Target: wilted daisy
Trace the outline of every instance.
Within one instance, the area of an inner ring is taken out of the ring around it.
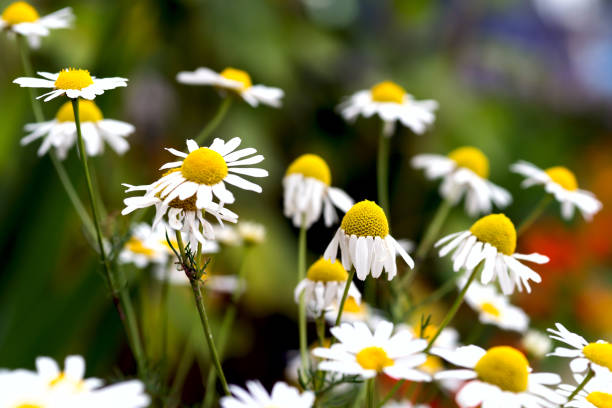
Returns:
[[[304,154],[291,163],[283,179],[284,195],[284,214],[292,219],[295,226],[303,226],[308,228],[320,218],[322,211],[325,221],[325,225],[329,227],[338,220],[334,206],[346,213],[355,202],[342,190],[331,186],[331,173],[327,164],[320,156],[313,154]]]
[[[225,396],[220,399],[220,404],[222,408],[268,408],[272,407],[285,408],[309,408],[313,406],[315,398],[314,392],[308,391],[301,392],[297,389],[290,386],[283,382],[277,382],[274,386],[270,395],[258,381],[248,381],[246,384],[247,388],[245,389],[234,385],[230,385],[231,396]]]
[[[154,230],[148,223],[139,223],[133,227],[132,232],[130,237],[119,254],[119,261],[123,263],[132,263],[142,269],[150,264],[165,264],[171,253],[166,242],[165,234],[166,229],[164,224],[158,224]]]
[[[561,166],[556,166],[543,170],[528,162],[521,161],[511,165],[511,171],[518,173],[526,177],[521,186],[525,188],[535,185],[543,185],[546,192],[552,194],[561,206],[561,211],[563,218],[568,219],[572,218],[576,206],[586,220],[591,220],[594,214],[601,210],[602,204],[591,192],[579,189],[575,175],[568,168]]]
[[[128,123],[104,118],[101,111],[93,101],[83,100],[79,103],[79,111],[80,123],[86,151],[89,157],[102,154],[104,150],[104,142],[108,143],[113,150],[119,154],[124,154],[129,148],[129,144],[124,138],[134,132],[134,126]],[[58,111],[54,119],[45,122],[26,124],[24,129],[30,133],[21,140],[21,145],[26,145],[37,139],[42,138],[43,142],[38,150],[38,155],[42,157],[52,146],[60,159],[65,159],[70,148],[75,145],[77,138],[75,119],[71,102],[66,102]]]
[[[250,246],[251,245],[257,245],[263,243],[265,240],[266,234],[266,230],[264,225],[259,223],[248,221],[241,221],[237,226],[238,233],[241,240],[243,244]]]
[[[364,200],[354,205],[344,216],[340,227],[324,253],[324,259],[333,260],[337,258],[338,247],[340,247],[341,257],[343,266],[347,270],[354,266],[358,278],[363,281],[370,272],[373,278],[378,278],[384,269],[387,273],[388,280],[393,279],[397,272],[395,258],[398,253],[411,268],[415,267],[412,259],[407,253],[389,233],[388,221],[382,208],[372,201]]]
[[[45,102],[55,98],[64,94],[69,98],[74,99],[81,98],[89,100],[93,100],[97,95],[101,95],[107,90],[123,87],[127,87],[127,79],[118,77],[102,78],[98,78],[91,76],[88,70],[72,68],[65,68],[58,73],[38,72],[38,75],[44,78],[21,77],[12,81],[22,87],[39,88],[53,88],[53,90],[38,97],[43,98]]]
[[[562,342],[572,347],[571,348],[563,347],[558,347],[548,355],[568,358],[572,359],[570,366],[573,372],[583,372],[592,364],[606,368],[612,372],[612,344],[601,340],[594,343],[589,343],[581,336],[568,330],[561,323],[556,323],[557,330],[552,329],[548,329],[551,338]]]
[[[439,190],[441,196],[453,204],[458,203],[465,194],[465,210],[471,217],[492,212],[493,203],[499,208],[504,208],[513,200],[508,191],[496,185],[488,180],[489,174],[489,161],[482,151],[474,147],[466,146],[451,151],[447,156],[431,154],[423,154],[414,156],[411,161],[413,168],[424,169],[425,175],[428,179],[443,179]]]
[[[422,134],[434,121],[438,103],[433,100],[417,101],[399,85],[390,81],[385,81],[374,85],[371,89],[358,91],[340,104],[338,108],[346,121],[353,122],[360,115],[367,118],[377,114],[385,124],[385,136],[391,136],[394,130],[396,121],[400,121],[405,126],[409,128],[416,134]]]
[[[564,406],[578,408],[609,408],[612,404],[612,376],[609,371],[600,367],[594,367],[595,374],[574,397],[571,401],[567,402]],[[561,384],[558,390],[559,394],[567,398],[576,391],[578,385]],[[574,378],[577,384],[581,384],[585,379],[583,375],[575,374]]]
[[[25,1],[18,1],[12,3],[5,8],[0,17],[0,30],[5,29],[11,32],[25,36],[28,40],[31,46],[36,47],[39,45],[40,37],[47,36],[51,29],[69,28],[74,18],[71,7],[67,7],[45,16],[40,17],[36,9]]]
[[[304,299],[309,315],[316,318],[335,304],[339,304],[343,295],[346,284],[350,284],[348,295],[358,303],[360,302],[361,294],[353,282],[347,282],[348,274],[339,260],[331,261],[321,258],[311,265],[307,272],[306,278],[299,282],[294,292],[296,302],[299,302],[300,295],[304,292]]]
[[[331,329],[331,333],[339,342],[334,344],[329,348],[320,347],[313,350],[313,355],[325,359],[317,366],[321,370],[352,375],[358,375],[366,379],[371,378],[383,373],[395,379],[404,379],[421,382],[432,380],[429,375],[416,368],[426,361],[426,355],[422,352],[427,346],[427,341],[422,339],[415,339],[408,330],[400,330],[392,335],[394,327],[392,323],[383,320],[377,326],[373,334],[366,324],[361,322],[349,323],[344,323]]]
[[[527,352],[535,357],[540,358],[544,358],[548,352],[549,353],[552,348],[552,343],[549,337],[543,333],[539,331],[534,329],[529,329],[526,334],[521,340],[521,345]]]
[[[433,377],[437,380],[454,378],[469,381],[459,391],[456,396],[456,403],[462,408],[469,408],[478,406],[489,407],[522,408],[554,407],[565,400],[546,386],[559,384],[560,380],[558,375],[550,373],[532,373],[527,359],[520,351],[508,346],[498,346],[485,350],[477,346],[471,345],[452,350],[436,350],[436,354],[453,364],[465,368],[440,372]]]
[[[435,245],[437,247],[442,246],[438,254],[443,257],[452,252],[453,267],[456,272],[463,268],[471,272],[481,261],[485,261],[481,277],[481,282],[486,285],[496,278],[500,283],[503,293],[507,295],[513,293],[515,286],[521,291],[523,286],[530,292],[529,280],[539,283],[542,279],[537,273],[520,262],[522,260],[542,264],[548,262],[549,258],[538,253],[526,254],[515,253],[517,236],[515,228],[511,220],[502,214],[490,214],[476,221],[469,230],[451,234],[439,240]]]
[[[245,71],[229,67],[218,73],[208,68],[202,67],[192,71],[187,71],[179,72],[177,76],[177,81],[181,83],[192,85],[209,85],[214,86],[221,90],[234,92],[244,99],[251,106],[256,107],[260,103],[274,107],[280,107],[285,93],[282,89],[260,85],[253,85],[250,75]]]

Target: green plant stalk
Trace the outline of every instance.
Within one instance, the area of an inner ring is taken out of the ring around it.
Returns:
[[[389,167],[389,163],[390,137],[385,136],[384,131],[384,121],[383,123],[382,130],[379,137],[378,155],[377,162],[377,179],[378,199],[379,203],[388,219],[390,218],[389,197],[389,187],[388,189],[389,179],[388,175]]]
[[[87,160],[87,155],[81,130],[79,112],[79,98],[71,99],[74,115],[77,134],[77,142],[84,174],[86,181],[98,246],[100,259],[103,265],[104,273],[108,284],[111,291],[111,295],[125,329],[130,345],[138,366],[139,374],[145,377],[147,376],[147,366],[133,308],[128,294],[125,290],[121,290],[111,268],[104,245],[104,239],[102,234],[96,197],[92,183]]]
[[[232,97],[228,94],[223,100],[217,111],[214,116],[202,130],[198,135],[195,141],[200,145],[207,141],[209,137],[212,133],[219,125],[222,121],[230,107],[232,102]]]
[[[195,339],[195,331],[193,328],[188,337],[182,354],[176,369],[175,375],[170,390],[168,398],[170,402],[166,405],[170,407],[175,407],[179,405],[180,392],[187,377],[187,375],[195,357],[195,351],[194,347]]]
[[[309,361],[307,339],[307,331],[306,308],[304,296],[303,292],[299,298],[298,321],[300,354],[301,358],[301,369],[307,371],[309,367]],[[300,282],[306,277],[306,258],[307,236],[307,228],[305,224],[305,217],[303,217],[300,229],[298,243],[298,282]]]
[[[553,198],[551,194],[546,194],[539,202],[529,215],[522,221],[517,229],[517,236],[522,235],[542,214],[551,202],[552,202]]]
[[[394,395],[401,387],[406,381],[405,379],[400,379],[402,380],[397,381],[391,389],[379,403],[377,408],[380,408],[386,404]],[[412,382],[409,387],[411,387],[407,390],[406,394],[410,395],[411,394],[413,389],[416,385],[417,383],[416,382]]]
[[[590,380],[594,377],[595,373],[589,366],[589,370],[587,374],[583,380],[567,399],[566,403],[560,405],[561,408],[562,408],[574,399],[574,398],[580,391],[584,389],[584,388]]]
[[[376,377],[367,380],[367,399],[366,397],[367,404],[367,408],[374,408],[375,406],[375,385]]]
[[[351,270],[347,279],[347,281],[339,307],[338,314],[335,322],[335,326],[339,326],[341,321],[341,318],[346,300],[348,296],[349,289],[354,277],[355,273],[355,269],[354,266]]]

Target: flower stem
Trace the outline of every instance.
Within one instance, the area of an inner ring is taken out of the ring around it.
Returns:
[[[211,133],[217,128],[223,119],[230,107],[232,102],[232,97],[228,96],[224,98],[215,115],[211,120],[202,130],[198,135],[195,141],[200,145],[205,142],[206,142]]]
[[[367,380],[367,399],[366,397],[367,404],[367,408],[374,408],[375,406],[375,385],[376,377],[374,377]]]
[[[390,137],[386,136],[384,130],[385,126],[383,121],[383,126],[379,138],[377,165],[377,177],[378,199],[379,203],[388,219],[390,218],[389,207],[389,197],[388,182],[389,184],[388,174],[390,142]]]
[[[99,256],[104,268],[104,273],[112,295],[113,301],[116,307],[127,334],[128,340],[137,363],[139,374],[146,377],[147,366],[138,328],[136,323],[134,311],[128,293],[121,289],[112,270],[107,256],[100,224],[99,215],[96,196],[94,191],[87,160],[87,155],[81,130],[79,112],[79,98],[71,99],[74,114],[77,133],[77,142],[84,174],[86,181],[98,246]]]
[[[386,401],[387,403],[401,387],[406,381],[405,379],[400,379],[402,380],[397,381],[391,389],[379,403],[377,408],[380,408],[385,405]],[[411,383],[410,388],[406,393],[406,395],[410,395],[412,393],[412,389],[416,384],[416,382],[412,382],[414,383]]]
[[[537,219],[543,213],[546,208],[551,202],[553,198],[551,194],[546,194],[539,202],[529,215],[522,221],[517,229],[517,237],[523,234]]]
[[[560,405],[561,408],[562,408],[574,399],[575,396],[581,391],[582,391],[589,381],[594,377],[595,373],[590,367],[589,370],[587,374],[583,380],[577,387],[569,396],[566,402],[566,403]]]
[[[341,321],[341,318],[346,300],[348,296],[349,289],[354,277],[355,273],[355,268],[352,268],[347,279],[342,298],[340,303],[339,306],[338,314],[335,322],[335,326],[339,326]]]
[[[309,367],[309,362],[307,346],[307,332],[306,309],[304,293],[301,293],[299,300],[298,321],[300,353],[301,359],[301,369],[306,371]],[[306,277],[306,257],[307,235],[307,229],[304,217],[303,217],[300,229],[298,244],[298,282],[300,282]]]

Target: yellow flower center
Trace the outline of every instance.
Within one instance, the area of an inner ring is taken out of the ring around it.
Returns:
[[[468,146],[455,149],[448,154],[448,157],[456,163],[458,167],[467,168],[482,178],[486,179],[489,175],[489,161],[482,151],[474,147]]]
[[[4,21],[10,25],[13,25],[21,23],[33,22],[39,19],[39,15],[34,7],[23,1],[18,1],[9,5],[3,12],[1,17]]]
[[[506,255],[511,255],[515,252],[517,235],[516,230],[511,220],[503,214],[490,214],[478,220],[471,226],[470,231],[480,242],[488,243],[496,248],[502,253]]]
[[[307,278],[312,281],[319,281],[323,282],[336,281],[346,281],[348,277],[348,274],[339,260],[332,262],[323,258],[321,258],[311,265],[307,273]]]
[[[40,405],[25,403],[26,404],[21,404],[16,407],[17,408],[44,408]]]
[[[252,82],[249,74],[245,71],[229,67],[223,70],[220,75],[225,78],[234,81],[239,82],[243,85],[240,89],[242,92],[252,86]]]
[[[486,302],[480,305],[481,309],[484,313],[497,317],[499,317],[501,314],[500,310],[490,302]]]
[[[431,356],[427,356],[425,363],[423,363],[420,367],[422,370],[430,374],[433,374],[438,372],[443,369],[443,364],[440,358],[430,355]]]
[[[417,333],[418,337],[424,339],[428,339],[433,338],[437,332],[438,328],[437,326],[433,325],[428,325],[424,328],[423,328],[419,325],[418,327],[417,325],[415,332]]]
[[[584,347],[583,350],[585,357],[595,364],[606,367],[612,371],[612,344],[608,343],[591,343]]]
[[[365,303],[359,304],[358,304],[356,300],[353,296],[349,296],[346,300],[343,308],[343,312],[355,314],[360,314],[364,313],[365,305]]]
[[[578,189],[578,184],[575,175],[570,170],[565,167],[561,166],[555,166],[545,170],[546,174],[556,183],[565,189],[569,191],[574,191]]]
[[[88,70],[78,69],[72,68],[68,68],[60,71],[59,75],[54,84],[55,88],[64,90],[73,89],[80,90],[89,86],[94,83],[92,79]]]
[[[131,237],[125,245],[125,248],[132,253],[141,254],[146,256],[150,256],[154,255],[154,251],[151,249],[146,247],[141,240],[135,237]]]
[[[390,102],[399,104],[403,103],[406,92],[402,87],[395,83],[391,81],[384,81],[373,86],[370,91],[371,93],[372,100],[378,102]]]
[[[103,119],[103,116],[101,111],[93,101],[85,100],[79,100],[79,117],[81,122],[97,122]],[[66,102],[61,106],[56,115],[57,122],[74,122],[75,120],[73,108],[71,102]]]
[[[356,356],[356,359],[359,365],[363,368],[367,370],[375,370],[379,372],[384,368],[393,365],[394,361],[388,357],[387,353],[382,348],[373,346],[362,349]]]
[[[499,346],[489,349],[485,354],[477,363],[474,369],[480,380],[497,386],[502,390],[516,393],[520,393],[526,391],[528,386],[528,381],[529,365],[527,360],[521,352],[509,346]]]
[[[211,186],[216,184],[223,180],[228,174],[228,167],[223,157],[218,153],[206,147],[201,147],[188,155],[184,160],[180,170],[183,176],[188,180],[197,183]]]
[[[389,232],[388,221],[382,208],[372,201],[365,200],[355,204],[344,216],[341,225],[341,227],[347,235],[380,237],[385,238]]]
[[[287,175],[294,174],[300,174],[304,176],[316,179],[329,186],[331,183],[331,173],[327,164],[320,156],[313,154],[304,154],[292,162],[288,168],[286,173]]]
[[[612,394],[601,392],[591,392],[586,398],[587,401],[594,405],[598,408],[612,408]]]

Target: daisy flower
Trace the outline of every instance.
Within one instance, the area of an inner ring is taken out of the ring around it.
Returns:
[[[331,261],[321,258],[311,265],[307,272],[306,278],[299,282],[294,292],[295,299],[299,304],[299,299],[302,293],[304,293],[304,299],[308,314],[312,317],[318,317],[327,310],[334,304],[339,304],[343,295],[346,284],[350,284],[348,295],[358,303],[361,301],[361,294],[353,282],[347,283],[348,274],[339,260]]]
[[[547,353],[549,353],[552,348],[552,343],[550,338],[543,333],[537,330],[529,329],[521,341],[521,346],[530,354],[540,359],[545,357]]]
[[[184,84],[193,85],[209,85],[214,86],[221,90],[234,92],[240,96],[243,100],[253,107],[257,107],[260,103],[274,107],[280,107],[285,93],[282,89],[260,85],[253,85],[250,75],[245,71],[229,67],[218,73],[208,68],[201,67],[193,71],[187,71],[179,72],[177,76],[177,81]]]
[[[431,350],[440,349],[453,350],[459,347],[459,334],[456,329],[449,327],[445,327],[435,341]],[[410,326],[400,325],[400,328],[405,328],[411,333],[413,337],[424,339],[428,341],[436,334],[438,327],[434,325],[428,324],[425,328],[421,328],[421,324],[416,324],[418,325]],[[427,355],[427,360],[418,368],[432,375],[440,371],[444,368],[444,364],[438,356],[430,354],[431,355]]]
[[[238,232],[236,228],[230,225],[226,225],[222,226],[216,224],[213,228],[214,232],[215,240],[220,244],[228,246],[238,246],[242,244],[242,239]]]
[[[471,216],[490,213],[494,204],[499,208],[505,208],[513,199],[508,191],[494,184],[488,180],[489,174],[489,160],[479,149],[469,146],[464,146],[451,151],[447,156],[432,154],[423,154],[414,156],[411,161],[413,168],[424,169],[425,175],[428,179],[442,179],[439,191],[441,196],[454,205],[458,203],[465,194],[465,211]]]
[[[238,289],[241,294],[246,290],[246,281],[235,275],[223,275],[212,273],[208,270],[202,277],[206,290],[216,292],[222,294],[234,294]],[[154,269],[154,277],[161,281],[167,280],[172,285],[190,287],[190,282],[183,270],[177,270],[176,264],[172,264],[168,269],[158,268]],[[201,253],[208,254],[216,252],[214,243],[208,240]]]
[[[343,312],[341,316],[341,323],[349,322],[349,323],[357,321],[366,323],[370,327],[374,328],[382,319],[380,311],[373,308],[361,299],[357,299],[349,295],[346,300],[343,308]],[[338,314],[340,301],[336,302],[333,302],[325,313],[325,319],[330,325],[334,325]]]
[[[372,201],[364,200],[352,206],[350,210],[344,215],[340,227],[324,253],[324,259],[333,260],[337,258],[338,247],[340,247],[341,257],[343,266],[347,270],[354,266],[359,279],[364,280],[370,272],[373,278],[378,278],[384,269],[387,273],[388,280],[393,279],[397,272],[395,258],[398,253],[410,267],[414,268],[414,262],[408,254],[389,233],[388,221],[382,208]]]
[[[532,373],[527,359],[520,351],[508,346],[498,346],[485,350],[477,346],[471,345],[452,350],[436,350],[435,353],[447,361],[464,368],[440,372],[435,375],[433,379],[440,380],[452,378],[469,381],[458,392],[455,399],[460,408],[469,408],[478,406],[489,407],[520,408],[524,407],[535,408],[552,408],[563,402],[563,398],[546,386],[559,384],[560,380],[558,375],[550,373]]]
[[[241,221],[237,226],[238,234],[241,239],[242,243],[248,246],[261,244],[265,241],[266,233],[265,225],[254,222],[248,221]]]
[[[29,371],[23,370],[7,371],[9,370],[0,370],[0,407],[12,408],[29,407],[56,408],[65,408],[66,398],[62,398],[49,392],[47,385],[42,382],[37,374]]]
[[[546,192],[551,193],[560,204],[562,217],[570,220],[573,216],[575,206],[579,209],[585,219],[589,221],[592,219],[593,215],[601,210],[602,204],[591,192],[579,189],[575,175],[568,168],[561,166],[557,166],[542,170],[529,162],[519,161],[511,166],[511,171],[525,176],[525,180],[520,185],[525,188],[535,185],[543,185]]]
[[[598,367],[594,367],[595,376],[589,380],[579,392],[574,396],[573,400],[564,404],[565,407],[584,408],[607,408],[612,406],[612,376],[609,371]],[[559,394],[567,398],[576,391],[578,385],[561,384],[558,389]],[[581,384],[586,378],[581,375],[575,373],[574,378],[577,384]]]
[[[529,318],[523,310],[509,303],[509,299],[505,296],[498,293],[495,287],[481,285],[474,281],[469,287],[465,295],[465,301],[474,311],[478,313],[481,323],[495,325],[502,329],[515,331],[523,333],[528,329],[529,323]],[[461,288],[465,285],[467,279],[461,279],[462,283]]]
[[[601,340],[594,343],[589,343],[581,336],[568,330],[561,323],[556,323],[556,330],[549,328],[547,331],[551,334],[549,338],[560,341],[572,347],[571,348],[563,347],[557,347],[553,352],[548,354],[550,356],[555,356],[568,358],[572,359],[570,366],[573,372],[582,372],[586,371],[590,364],[607,368],[610,371],[612,371],[612,344]]]
[[[285,216],[292,218],[295,227],[302,226],[308,228],[320,218],[322,211],[324,216],[325,225],[329,227],[338,220],[334,207],[334,205],[346,213],[355,202],[343,191],[331,186],[331,173],[327,164],[320,156],[312,154],[304,154],[291,163],[283,179],[284,195],[284,210]]]
[[[301,393],[298,389],[290,386],[283,382],[276,382],[270,395],[259,381],[249,381],[246,383],[247,389],[242,388],[234,385],[230,385],[230,390],[233,396],[225,396],[220,399],[220,404],[222,408],[267,408],[271,407],[288,408],[309,408],[313,406],[315,398],[314,392],[309,391],[305,391]]]
[[[104,118],[101,111],[93,101],[83,100],[79,102],[79,111],[80,123],[86,149],[88,156],[96,156],[102,154],[104,150],[104,142],[108,143],[113,150],[119,154],[124,154],[129,148],[129,144],[124,138],[134,132],[134,126],[128,123]],[[65,159],[69,149],[75,145],[77,138],[75,119],[71,102],[66,102],[57,112],[55,119],[45,122],[25,124],[25,130],[30,133],[21,140],[21,145],[26,145],[42,137],[43,141],[38,151],[38,155],[42,156],[52,147],[54,147],[60,159]]]
[[[31,46],[38,47],[41,37],[49,35],[51,29],[69,28],[74,18],[71,7],[67,7],[45,16],[40,17],[36,9],[26,2],[22,1],[18,1],[12,3],[6,7],[0,16],[0,30],[5,29],[16,34],[25,36],[28,40]]]
[[[365,379],[371,378],[383,373],[395,379],[404,379],[417,382],[430,381],[432,377],[416,368],[426,361],[426,355],[422,352],[427,346],[427,341],[422,339],[414,339],[410,332],[406,330],[399,330],[396,334],[392,335],[394,327],[392,323],[383,320],[377,326],[373,334],[366,324],[361,322],[347,323],[331,328],[331,333],[340,342],[334,344],[329,348],[318,347],[313,350],[313,355],[325,359],[317,366],[321,370],[352,375],[358,375]]]
[[[434,246],[438,247],[442,246],[439,252],[441,258],[452,252],[453,267],[456,272],[463,268],[470,272],[484,260],[484,266],[481,277],[482,284],[487,284],[497,278],[504,294],[512,294],[516,286],[520,292],[524,284],[527,291],[531,291],[529,280],[539,283],[542,279],[537,273],[520,262],[522,260],[542,264],[548,262],[549,258],[538,253],[526,254],[515,253],[517,235],[516,230],[511,220],[502,214],[490,214],[476,221],[469,230],[453,233],[439,240]]]
[[[118,77],[104,78],[97,78],[90,75],[89,71],[81,69],[70,68],[65,68],[58,73],[38,72],[38,75],[44,78],[21,77],[12,81],[22,87],[39,88],[53,88],[53,90],[38,97],[43,98],[45,102],[65,94],[68,98],[75,99],[81,98],[92,101],[95,97],[104,93],[104,91],[127,86],[127,79]]]
[[[134,226],[131,236],[119,254],[119,261],[123,263],[133,263],[139,268],[144,268],[150,264],[160,264],[165,265],[171,252],[167,245],[165,235],[166,228],[162,223],[158,224],[154,230],[148,223],[140,223]]]

